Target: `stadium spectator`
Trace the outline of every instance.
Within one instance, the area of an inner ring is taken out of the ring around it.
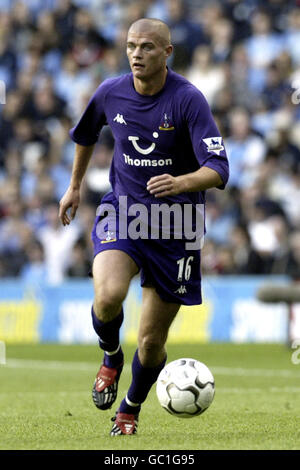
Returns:
[[[63,228],[59,222],[57,214],[57,204],[55,200],[51,203],[48,203],[46,213],[46,223],[37,233],[37,237],[42,245],[44,251],[47,274],[47,282],[52,285],[57,285],[63,280],[69,265],[71,259],[71,255],[73,247],[80,234],[80,228],[75,223],[69,232]]]
[[[187,79],[200,90],[202,90],[209,104],[213,104],[216,95],[225,85],[225,73],[224,66],[212,62],[212,56],[210,46],[198,46],[195,50],[192,59],[191,65],[186,74]]]
[[[59,48],[62,54],[67,53],[71,49],[72,45],[72,40],[74,32],[74,20],[75,14],[78,9],[76,5],[70,0],[60,0],[56,6],[54,13],[55,22],[56,28],[59,33],[61,40]]]
[[[167,21],[171,31],[172,41],[175,47],[174,50],[174,56],[172,59],[172,65],[173,67],[181,70],[186,68],[190,63],[194,51],[197,46],[206,42],[201,26],[193,21],[188,16],[188,12],[186,7],[186,3],[182,0],[166,0],[167,10]]]
[[[250,65],[250,86],[258,92],[261,91],[266,81],[266,69],[271,63],[284,50],[284,44],[282,39],[278,33],[273,30],[270,16],[264,11],[257,10],[252,14],[251,21],[252,34],[246,41],[246,47]]]
[[[264,274],[264,260],[257,251],[255,251],[251,245],[251,240],[246,226],[241,224],[233,227],[232,231],[230,235],[230,241],[229,246],[233,255],[233,260],[236,271],[236,274]]]
[[[2,114],[0,116],[0,140],[1,144],[0,149],[0,172],[4,165],[5,157],[5,153],[10,143],[11,143],[15,136],[14,122],[18,117],[22,107],[23,103],[23,97],[17,90],[12,90],[7,94],[5,107],[3,106]]]
[[[43,248],[41,243],[34,239],[25,249],[26,261],[20,273],[20,277],[26,284],[37,287],[41,286],[47,282],[47,272],[45,263],[44,258],[44,253]]]
[[[234,108],[229,115],[229,135],[226,141],[226,146],[231,167],[231,175],[229,183],[234,186],[241,187],[249,186],[254,180],[259,171],[259,165],[263,162],[266,151],[266,145],[261,137],[253,133],[250,127],[250,117],[248,111],[242,108]]]
[[[28,223],[25,222],[24,217],[24,207],[19,198],[17,199],[13,198],[7,202],[5,208],[5,213],[0,222],[0,253],[5,264],[7,276],[18,276],[25,261],[25,247],[30,240],[33,234],[31,228]]]
[[[97,30],[90,12],[85,9],[78,9],[74,15],[74,23],[73,38],[71,48],[72,55],[78,66],[83,68],[88,67],[96,63],[102,57],[105,47],[107,44],[104,38]]]
[[[72,278],[83,278],[87,277],[89,272],[91,268],[91,264],[86,244],[84,238],[79,238],[73,247],[71,258],[71,263],[66,272],[67,277]]]
[[[215,22],[212,26],[211,33],[211,39],[212,57],[214,62],[218,63],[222,63],[227,62],[229,58],[231,53],[233,33],[233,26],[231,22],[227,19],[222,17]]]
[[[290,51],[291,57],[294,65],[299,67],[300,61],[300,54],[299,47],[296,45],[299,44],[300,38],[300,12],[299,7],[292,8],[288,14],[288,25],[286,29],[284,34],[285,40],[284,47],[285,45],[286,50]]]
[[[299,230],[297,231],[296,231],[290,235],[290,245],[292,253],[293,264],[290,267],[289,273],[288,273],[294,280],[299,281],[300,279],[300,230]]]
[[[230,84],[230,89],[232,93],[232,105],[240,106],[249,110],[253,110],[253,107],[257,105],[258,96],[250,87],[250,64],[245,44],[243,43],[240,43],[233,45],[232,50],[230,64],[230,73],[229,80]],[[230,106],[226,111],[230,111]],[[216,102],[218,102],[218,96]]]

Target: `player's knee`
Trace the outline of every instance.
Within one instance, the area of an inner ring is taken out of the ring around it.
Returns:
[[[139,338],[139,350],[143,352],[143,354],[148,355],[156,354],[161,351],[161,350],[164,346],[164,342],[159,335],[157,335],[151,332],[151,333],[143,335],[143,336]]]
[[[139,356],[141,363],[145,367],[154,367],[161,363],[165,356],[166,352],[165,353],[164,342],[159,335],[158,337],[152,333],[139,338]]]
[[[94,306],[94,310],[96,315],[100,320],[104,321],[108,321],[112,319],[119,311],[126,296],[126,291],[124,293],[122,289],[118,289],[117,286],[112,286],[102,285],[99,289],[95,289]]]

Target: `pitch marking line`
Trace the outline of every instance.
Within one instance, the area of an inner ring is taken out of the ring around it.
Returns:
[[[261,388],[257,387],[253,388],[249,388],[247,386],[243,387],[218,387],[217,389],[218,393],[231,394],[248,394],[271,393],[300,393],[300,387],[269,387]],[[49,395],[53,395],[55,399],[55,397],[59,396],[63,397],[68,396],[87,396],[87,391],[57,391],[53,392],[49,391],[41,391],[23,390],[20,392],[14,392],[16,396],[20,395],[41,396],[41,397],[46,396],[49,400]],[[10,396],[12,392],[0,392],[0,397],[6,396]],[[124,389],[121,393],[125,394],[128,391]]]
[[[292,377],[294,378],[299,377],[299,371],[294,371],[282,369],[277,369],[253,368],[227,367],[223,367],[215,366],[217,367],[210,366],[213,373],[221,375],[249,376],[275,377]]]
[[[70,370],[85,371],[89,372],[92,371],[96,372],[99,367],[100,362],[95,363],[91,362],[58,361],[40,360],[7,358],[6,366],[5,364],[0,369],[5,368],[24,369],[22,368],[33,369],[63,371]],[[227,376],[241,376],[272,377],[299,378],[299,371],[297,370],[275,369],[253,368],[230,367],[210,366],[210,368],[214,374]],[[131,369],[131,364],[124,364],[124,371],[129,372]]]
[[[91,370],[95,371],[100,365],[100,361],[96,363],[91,362],[59,361],[40,360],[24,359],[15,359],[7,359],[7,362],[5,368],[20,368],[48,370],[53,370],[57,371],[61,370],[63,371],[70,370],[91,371]]]

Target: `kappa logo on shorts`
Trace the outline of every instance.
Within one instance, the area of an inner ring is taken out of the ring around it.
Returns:
[[[186,294],[187,292],[186,286],[182,285],[175,291],[173,292],[175,293],[182,294]]]
[[[114,232],[112,232],[108,231],[107,234],[106,239],[101,241],[101,244],[106,243],[117,241],[117,237],[116,239]]]

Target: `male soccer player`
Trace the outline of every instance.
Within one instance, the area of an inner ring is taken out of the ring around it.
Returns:
[[[150,211],[154,204],[177,204],[183,208],[188,204],[194,208],[205,202],[205,190],[213,187],[224,188],[228,178],[228,163],[220,135],[204,97],[190,82],[167,67],[167,60],[172,52],[169,27],[163,22],[155,19],[140,19],[130,26],[127,41],[127,54],[132,72],[119,77],[106,80],[98,87],[77,125],[69,133],[76,144],[75,155],[70,185],[60,203],[59,216],[63,225],[68,225],[74,217],[80,201],[80,186],[103,124],[109,124],[116,142],[110,172],[111,192],[104,196],[102,203],[109,203],[115,208],[116,216],[120,218],[124,210],[120,201],[127,196],[128,214],[134,203],[142,203]],[[179,239],[174,236],[175,230],[172,226],[173,239],[121,237],[118,218],[115,232],[108,232],[106,237],[99,236],[98,224],[103,220],[104,214],[97,216],[92,234],[95,255],[93,265],[94,299],[92,310],[93,326],[99,338],[99,344],[104,353],[104,359],[93,385],[93,401],[99,409],[109,409],[116,399],[118,384],[123,365],[123,354],[119,337],[119,331],[123,321],[122,304],[127,294],[131,279],[140,271],[143,295],[137,349],[132,362],[132,382],[115,415],[111,435],[131,435],[136,433],[140,408],[166,362],[165,344],[170,326],[182,304],[191,305],[201,303],[200,272],[200,248],[187,250],[185,237]]]

